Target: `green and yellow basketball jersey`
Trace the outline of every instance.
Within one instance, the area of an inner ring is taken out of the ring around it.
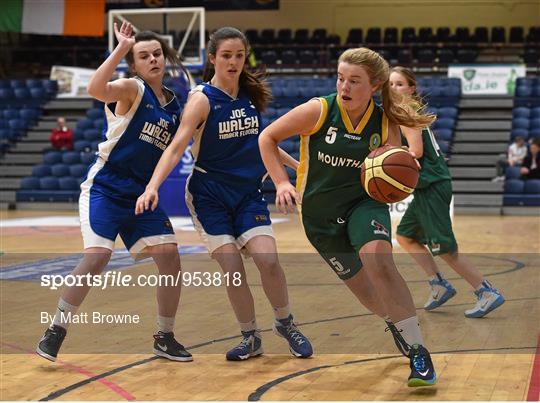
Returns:
[[[360,182],[360,167],[364,160],[371,151],[385,144],[388,138],[388,120],[382,109],[371,99],[368,107],[363,117],[356,128],[353,127],[348,116],[336,94],[332,94],[327,96],[319,98],[322,105],[320,117],[315,127],[310,134],[301,137],[300,152],[300,164],[297,171],[297,190],[302,196],[302,213],[309,216],[340,217],[345,214],[360,201],[369,198]]]
[[[444,156],[437,143],[434,135],[429,127],[422,130],[423,155],[419,160],[421,167],[419,180],[416,188],[418,189],[427,187],[433,183],[444,180],[450,180],[451,178]],[[402,140],[404,145],[408,145],[406,139],[402,134]]]

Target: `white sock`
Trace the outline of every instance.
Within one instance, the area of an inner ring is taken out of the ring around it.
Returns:
[[[443,274],[439,272],[432,276],[429,276],[429,280],[431,281],[435,280],[439,281],[443,281],[444,279]]]
[[[175,317],[166,317],[158,315],[157,323],[158,327],[158,331],[164,333],[168,333],[173,332],[175,323]]]
[[[67,330],[73,318],[73,316],[77,311],[79,307],[70,304],[65,301],[60,297],[58,304],[55,315],[53,320],[52,325],[60,326]]]
[[[241,331],[245,332],[249,332],[255,330],[257,330],[257,324],[255,319],[252,319],[254,320],[245,323],[239,322],[241,330]]]
[[[287,306],[281,308],[275,307],[273,308],[274,310],[275,319],[279,321],[280,320],[287,319],[290,315],[290,307],[289,305],[285,305]]]
[[[423,339],[421,333],[417,316],[414,316],[395,323],[396,328],[400,331],[403,338],[407,343],[412,346],[414,344],[424,345]]]

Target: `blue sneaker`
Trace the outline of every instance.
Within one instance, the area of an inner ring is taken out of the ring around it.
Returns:
[[[289,344],[289,351],[295,356],[299,358],[309,358],[313,353],[313,349],[307,337],[303,335],[297,327],[293,320],[293,316],[290,314],[288,318],[275,321],[273,325],[273,330],[275,334],[286,339]]]
[[[410,363],[411,373],[408,379],[408,387],[433,386],[436,382],[436,373],[428,350],[424,347],[417,344],[412,344],[410,351]]]
[[[430,296],[424,306],[424,310],[430,311],[442,305],[450,299],[456,295],[456,291],[452,285],[445,279],[441,278],[438,279],[430,280],[429,283],[431,290]]]
[[[478,290],[474,292],[478,300],[474,308],[469,310],[465,311],[465,316],[469,318],[480,318],[486,315],[500,306],[505,302],[504,298],[498,290],[492,287],[490,283],[486,281],[483,282],[483,287]]]
[[[226,359],[230,361],[239,361],[246,360],[252,357],[258,356],[263,354],[262,342],[259,331],[254,330],[246,332],[243,331],[241,332],[243,337],[242,341],[235,347],[226,353]]]

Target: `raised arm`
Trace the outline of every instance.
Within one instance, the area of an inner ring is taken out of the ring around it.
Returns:
[[[138,199],[136,204],[135,213],[140,214],[150,208],[154,211],[158,204],[158,190],[163,182],[180,161],[189,142],[196,130],[207,118],[209,111],[209,103],[207,98],[202,92],[195,92],[190,96],[183,112],[180,125],[171,143],[163,153],[144,192]]]
[[[116,23],[114,23],[114,29],[118,44],[109,56],[98,68],[91,78],[87,86],[88,94],[101,101],[107,103],[120,101],[124,103],[123,109],[128,110],[136,97],[137,93],[137,88],[136,84],[133,80],[125,79],[121,79],[110,82],[116,68],[121,61],[128,53],[135,43],[132,26],[130,23],[124,22],[119,31]]]
[[[259,138],[259,145],[263,161],[276,187],[276,206],[282,213],[294,212],[294,201],[300,202],[299,197],[295,189],[290,182],[287,174],[283,166],[277,144],[281,141],[294,135],[307,135],[314,129],[318,122],[322,111],[321,100],[314,99],[298,106],[279,118],[263,130]]]

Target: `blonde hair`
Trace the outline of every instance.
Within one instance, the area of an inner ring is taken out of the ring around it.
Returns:
[[[412,127],[423,127],[428,126],[435,121],[436,116],[432,114],[426,113],[423,105],[413,98],[403,96],[391,90],[389,81],[390,69],[387,61],[376,52],[366,48],[353,48],[345,51],[339,58],[338,63],[346,63],[363,67],[368,75],[372,85],[377,85],[381,92],[381,97],[384,111],[390,121],[403,126]]]

